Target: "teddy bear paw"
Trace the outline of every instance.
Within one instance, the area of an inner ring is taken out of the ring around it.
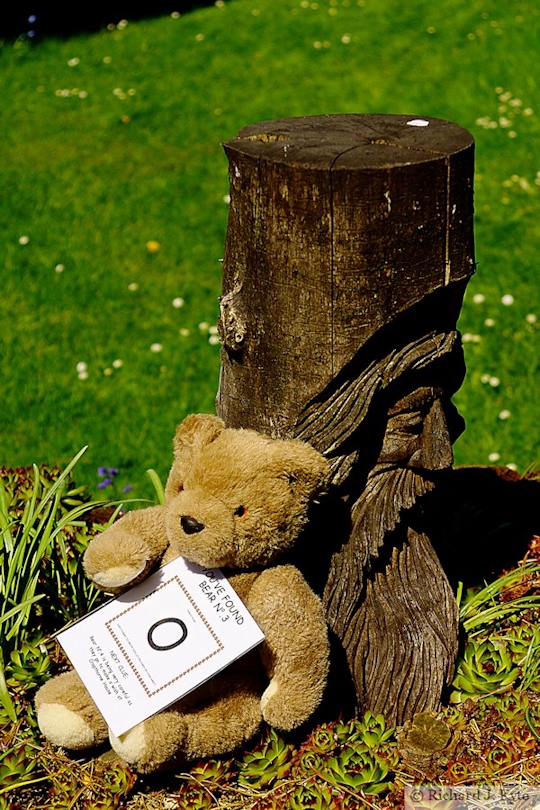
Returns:
[[[277,681],[273,679],[261,697],[261,709],[264,720],[269,724],[278,728],[283,728],[282,719],[282,710],[279,687]]]
[[[61,704],[51,703],[45,703],[40,706],[37,714],[38,724],[43,735],[54,745],[72,750],[80,750],[92,747],[102,741],[94,728],[80,715]]]
[[[124,587],[137,580],[140,575],[145,571],[146,567],[146,560],[139,565],[124,564],[109,568],[105,570],[92,573],[92,580],[101,588],[107,590],[115,590]]]
[[[161,544],[159,549],[152,550],[144,535],[144,530],[138,535],[135,521],[139,512],[129,512],[102,533],[95,536],[85,551],[83,562],[86,575],[99,587],[107,591],[116,592],[123,590],[143,578],[158,561],[164,549],[165,541]],[[147,519],[144,514],[149,510],[140,510],[145,530]]]
[[[117,737],[109,730],[109,736],[111,745],[117,754],[136,770],[141,773],[147,773],[167,767],[172,763],[183,761],[187,734],[187,723],[181,713],[166,710],[139,724],[124,734]]]
[[[290,731],[305,722],[313,711],[314,707],[307,704],[303,693],[296,694],[290,689],[284,690],[274,678],[263,694],[261,700],[261,711],[265,722],[274,727],[284,731]]]
[[[112,747],[119,756],[129,764],[135,765],[139,762],[144,759],[147,749],[147,745],[144,722],[139,724],[124,734],[118,737],[114,735],[112,731],[109,731],[109,738]]]

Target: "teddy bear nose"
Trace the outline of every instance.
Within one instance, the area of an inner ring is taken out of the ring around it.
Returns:
[[[197,533],[203,530],[205,526],[193,517],[188,515],[189,516],[181,516],[181,525],[183,529],[186,534],[192,534]]]

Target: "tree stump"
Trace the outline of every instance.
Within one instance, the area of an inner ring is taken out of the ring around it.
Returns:
[[[402,723],[421,710],[437,708],[453,673],[457,644],[458,620],[454,596],[424,528],[426,496],[436,485],[438,474],[452,465],[452,445],[463,425],[450,400],[464,378],[464,360],[456,325],[467,281],[474,271],[473,224],[473,137],[451,122],[394,115],[331,115],[272,121],[246,127],[224,146],[229,161],[231,202],[225,250],[220,322],[223,361],[216,409],[228,426],[254,428],[275,437],[298,437],[310,442],[331,460],[332,492],[316,559],[313,546],[305,567],[323,596],[330,628],[343,648],[355,685],[358,709],[382,712],[391,722]]]

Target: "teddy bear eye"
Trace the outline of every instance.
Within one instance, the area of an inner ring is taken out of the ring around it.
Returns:
[[[247,510],[246,506],[241,505],[234,511],[234,515],[238,517],[242,517],[246,514]]]

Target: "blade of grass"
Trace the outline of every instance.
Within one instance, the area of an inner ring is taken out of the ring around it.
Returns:
[[[5,613],[0,616],[0,626],[13,617],[18,616],[14,624],[9,631],[3,633],[3,639],[8,640],[12,638],[20,626],[27,613],[25,609],[31,607],[31,605],[44,598],[44,594],[38,594],[24,600],[24,601],[18,604]]]
[[[10,719],[14,724],[17,719],[15,708],[8,690],[7,684],[5,679],[3,658],[1,648],[0,651],[0,702],[4,708]]]
[[[14,523],[9,517],[6,489],[4,482],[0,478],[0,523],[1,535],[0,535],[2,542],[1,548],[6,550],[9,554],[12,550],[13,543],[10,530]]]
[[[513,614],[529,610],[539,609],[540,605],[540,595],[525,595],[502,603],[498,598],[505,590],[521,582],[526,578],[540,571],[540,566],[535,563],[526,563],[503,575],[466,599],[460,607],[460,616],[464,629],[469,633],[473,635],[489,624]]]
[[[2,637],[4,655],[9,649],[20,646],[22,632],[30,619],[32,607],[43,595],[35,596],[43,559],[51,554],[55,538],[59,536],[59,532],[72,520],[77,519],[92,506],[87,503],[75,507],[57,524],[60,502],[65,489],[65,483],[72,470],[85,451],[85,446],[74,457],[44,494],[39,468],[33,464],[34,480],[30,498],[27,502],[20,523],[13,526],[14,530],[6,529],[4,533],[4,546],[7,553],[3,560],[3,577],[0,585],[3,605],[16,605],[10,610],[3,612],[0,621],[4,626]],[[8,523],[6,489],[2,487],[2,500],[1,505],[4,525]],[[64,546],[61,550],[67,563],[67,550]],[[7,531],[10,536],[6,543]]]
[[[152,484],[154,488],[156,494],[157,500],[159,504],[164,504],[165,500],[165,494],[163,485],[157,473],[154,469],[147,469],[146,473]]]

